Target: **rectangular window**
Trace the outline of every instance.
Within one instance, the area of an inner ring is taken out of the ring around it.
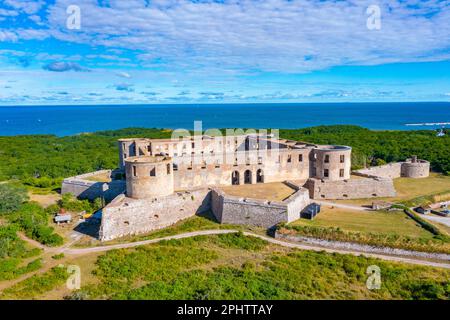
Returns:
[[[290,163],[291,161],[291,155],[288,155],[287,162]]]
[[[312,175],[314,178],[317,174],[317,172],[315,171],[317,171],[315,167],[313,167],[312,170]]]
[[[303,160],[303,156],[301,153],[299,156],[299,162],[302,162]]]
[[[133,176],[136,177],[137,175],[137,173],[136,166],[131,167],[133,168]]]
[[[339,172],[340,176],[340,177],[344,177],[344,169],[340,169],[340,174]]]
[[[329,163],[329,155],[325,155],[324,163]]]
[[[345,155],[340,155],[340,163],[344,163],[345,159]]]
[[[329,177],[329,170],[328,169],[324,169],[324,177]]]
[[[152,168],[150,171],[150,176],[156,176],[156,168]]]

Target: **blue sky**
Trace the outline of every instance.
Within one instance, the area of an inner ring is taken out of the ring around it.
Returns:
[[[290,102],[429,101],[450,101],[450,1],[424,0],[381,1],[273,0],[198,0],[194,1],[182,0],[0,0],[0,105],[153,103]],[[80,29],[67,28],[67,7],[75,4],[80,10]],[[380,28],[368,28],[368,19],[373,22],[374,14],[366,10],[372,5],[378,5]]]

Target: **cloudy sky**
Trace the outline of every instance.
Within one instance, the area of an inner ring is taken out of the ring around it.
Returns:
[[[35,104],[181,103],[260,102],[396,101],[450,101],[450,1],[428,0],[348,0],[215,0],[0,0],[0,105]]]

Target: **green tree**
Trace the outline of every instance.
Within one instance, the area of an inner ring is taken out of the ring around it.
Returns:
[[[18,210],[23,203],[28,200],[28,196],[25,188],[17,187],[10,184],[0,184],[0,212],[8,213],[13,211]]]

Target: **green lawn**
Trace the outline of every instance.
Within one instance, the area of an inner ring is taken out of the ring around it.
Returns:
[[[396,197],[382,198],[377,198],[377,200],[385,200],[391,202],[399,202],[423,196],[427,196],[437,194],[446,193],[446,192],[450,193],[450,176],[447,176],[432,172],[429,177],[417,179],[411,178],[398,178],[394,179],[394,185],[397,192]],[[335,200],[338,203],[343,203],[359,205],[371,205],[374,200],[375,199],[372,198],[368,199]]]
[[[404,212],[400,211],[384,212],[386,211],[368,211],[364,212],[335,208],[332,209],[322,205],[322,210],[317,217],[313,220],[302,219],[292,222],[292,225],[306,226],[337,227],[343,230],[367,233],[374,233],[393,234],[402,236],[406,236],[414,238],[424,238],[429,239],[434,236],[424,229],[414,221],[407,216]]]

